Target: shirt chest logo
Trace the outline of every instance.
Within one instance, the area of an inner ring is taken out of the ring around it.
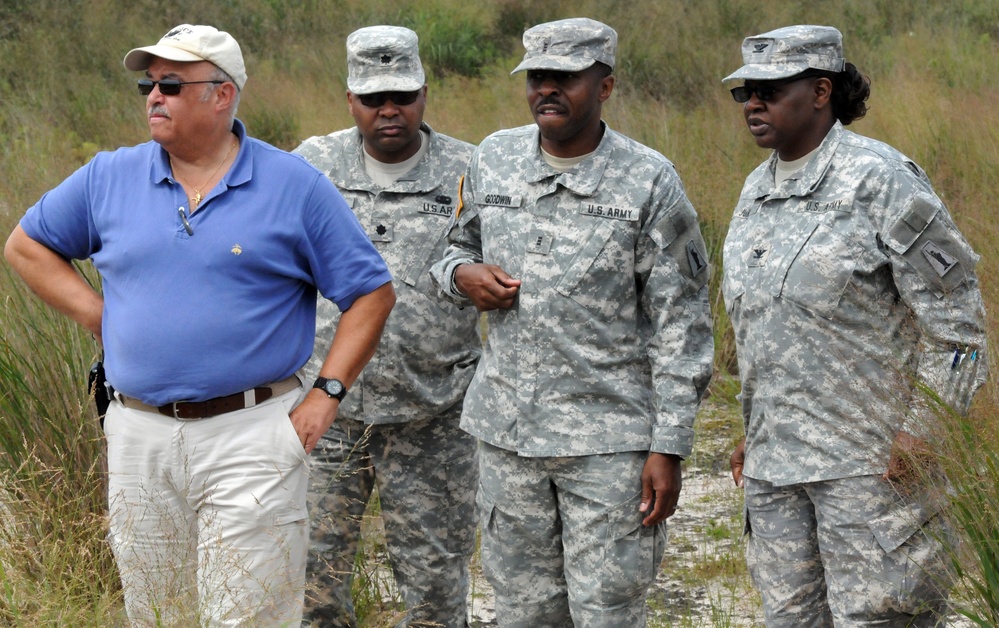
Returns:
[[[590,202],[584,202],[580,204],[579,214],[587,216],[628,221],[638,221],[640,218],[640,210],[636,209],[617,206],[598,204]]]

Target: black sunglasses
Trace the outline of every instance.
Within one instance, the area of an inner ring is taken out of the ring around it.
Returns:
[[[221,84],[227,82],[222,80],[184,81],[179,81],[175,79],[164,79],[159,81],[155,81],[148,79],[140,79],[137,81],[139,93],[144,96],[150,94],[154,87],[158,85],[161,94],[170,96],[179,94],[182,86],[193,84]]]
[[[754,94],[762,102],[770,102],[774,97],[781,86],[809,78],[815,78],[820,75],[806,73],[801,75],[795,76],[785,80],[771,81],[752,86],[746,85],[733,88],[730,91],[734,100],[739,103],[747,103]]]
[[[414,103],[422,90],[418,90],[410,92],[381,92],[369,94],[357,95],[357,96],[363,106],[371,108],[375,108],[383,106],[386,101],[391,100],[396,106],[405,106]]]

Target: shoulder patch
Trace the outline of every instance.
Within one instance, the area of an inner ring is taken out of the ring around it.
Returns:
[[[922,253],[933,269],[940,277],[944,277],[950,270],[958,264],[958,259],[950,255],[932,241],[927,241],[921,248]]]
[[[697,244],[692,238],[686,245],[686,250],[688,262],[690,266],[691,275],[696,277],[699,273],[708,267],[707,260],[703,257],[702,253]]]

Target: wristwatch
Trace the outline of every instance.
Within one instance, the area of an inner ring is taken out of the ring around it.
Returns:
[[[342,401],[347,393],[347,389],[340,380],[333,378],[318,377],[314,383],[313,388],[318,388],[324,391],[329,397]]]

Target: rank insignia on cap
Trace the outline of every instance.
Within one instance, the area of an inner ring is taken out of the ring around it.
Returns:
[[[956,258],[946,252],[930,240],[922,246],[921,250],[924,256],[941,278],[959,262]]]

